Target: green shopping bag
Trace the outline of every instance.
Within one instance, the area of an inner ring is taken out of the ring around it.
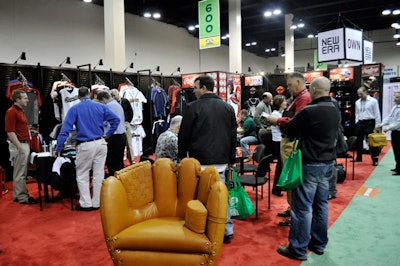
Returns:
[[[302,168],[302,154],[301,150],[297,148],[299,140],[296,140],[293,145],[292,150],[285,162],[277,184],[277,186],[285,190],[292,190],[296,188],[303,183]]]
[[[243,187],[240,183],[239,179],[235,170],[232,168],[232,178],[227,178],[227,185],[229,193],[229,203],[231,218],[237,219],[241,219],[246,218],[252,215],[255,211],[251,200]]]

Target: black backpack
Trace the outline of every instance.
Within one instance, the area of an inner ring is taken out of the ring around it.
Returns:
[[[337,171],[337,183],[343,183],[345,181],[346,177],[346,172],[344,168],[343,164],[339,163],[341,164],[336,164],[335,167]]]

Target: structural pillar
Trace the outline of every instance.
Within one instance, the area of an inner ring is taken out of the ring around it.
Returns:
[[[229,36],[230,34],[229,41],[229,71],[232,73],[242,73],[242,42],[241,9],[241,0],[229,0]]]
[[[125,21],[124,0],[104,0],[104,19],[105,41],[105,64],[111,68],[116,71],[123,71],[126,65],[125,52]]]
[[[292,24],[293,16],[293,14],[286,14],[285,17],[285,69],[284,73],[294,72],[294,33],[293,29],[290,28]]]

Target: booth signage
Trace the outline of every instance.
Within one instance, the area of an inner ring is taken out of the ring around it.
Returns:
[[[221,45],[220,28],[220,21],[219,0],[205,0],[203,1],[199,1],[198,5],[199,23],[199,41],[200,49],[204,49],[218,47]]]
[[[364,40],[364,64],[369,64],[373,63],[373,42],[366,40]]]
[[[363,61],[363,40],[362,31],[357,30],[348,28],[341,28],[319,33],[318,34],[318,54],[319,62],[325,62],[339,60],[343,60]]]

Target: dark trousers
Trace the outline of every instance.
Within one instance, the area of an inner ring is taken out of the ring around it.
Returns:
[[[281,188],[276,186],[277,182],[278,183],[280,175],[282,171],[282,165],[280,149],[280,142],[272,141],[272,155],[277,158],[277,162],[275,170],[275,174],[274,179],[272,191],[278,193],[282,192]]]
[[[108,148],[106,162],[107,167],[109,176],[114,175],[115,172],[124,168],[124,152],[126,141],[126,134],[124,133],[122,134],[115,134],[111,136],[108,140],[108,145],[107,143]]]
[[[391,134],[391,141],[394,154],[394,156],[396,163],[396,167],[395,165],[396,172],[400,172],[400,131],[398,130],[393,130]]]
[[[362,161],[363,147],[363,141],[367,136],[368,138],[368,134],[372,133],[375,127],[375,119],[371,119],[369,120],[360,120],[356,125],[356,135],[357,139],[356,146],[357,156],[356,160]],[[372,162],[377,162],[379,158],[380,148],[378,147],[369,147],[372,160]]]

